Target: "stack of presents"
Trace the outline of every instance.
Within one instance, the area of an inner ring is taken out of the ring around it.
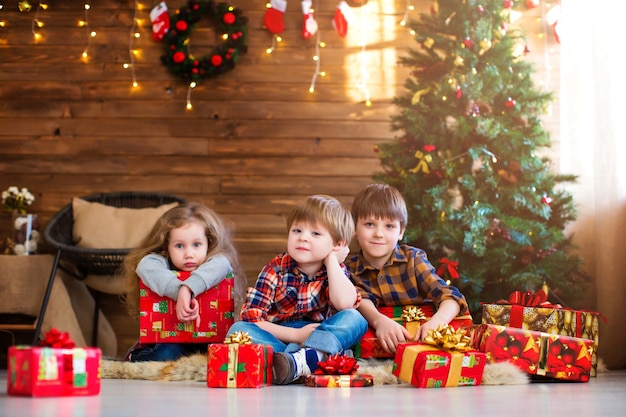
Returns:
[[[474,324],[471,316],[459,316],[446,326],[430,332],[426,342],[408,342],[400,344],[395,355],[385,353],[371,328],[354,348],[355,358],[338,355],[329,357],[314,374],[305,378],[304,384],[313,387],[363,387],[375,384],[371,375],[357,374],[357,358],[394,358],[393,374],[418,388],[480,385],[486,364],[510,362],[535,379],[544,379],[585,382],[596,375],[599,322],[600,314],[596,312],[567,309],[549,303],[542,290],[535,293],[514,292],[508,300],[482,304],[482,324]],[[140,341],[146,343],[208,343],[207,387],[238,388],[256,388],[270,385],[272,381],[272,347],[252,343],[246,333],[226,334],[234,320],[233,279],[230,275],[218,285],[198,297],[202,322],[199,328],[177,321],[174,302],[153,293],[145,287],[140,288]],[[75,348],[68,335],[56,331],[46,334],[41,346],[14,346],[9,349],[8,376],[8,395],[35,396],[95,395],[99,393],[101,351],[96,348]],[[434,313],[431,305],[380,308],[381,312],[394,319],[413,335]]]

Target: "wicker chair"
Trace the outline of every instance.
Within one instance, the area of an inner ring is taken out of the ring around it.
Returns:
[[[41,329],[39,324],[44,316],[53,282],[59,267],[79,279],[83,279],[89,275],[114,275],[120,267],[124,258],[132,248],[120,249],[95,249],[76,246],[73,241],[73,211],[71,203],[61,209],[48,223],[43,233],[46,243],[57,250],[55,259],[42,305],[37,327],[35,331],[33,344],[37,344]],[[157,207],[161,205],[175,202],[186,203],[185,199],[169,194],[142,192],[119,192],[115,193],[104,193],[91,195],[80,198],[90,202],[97,202],[108,206],[141,209],[139,208]],[[99,307],[97,293],[95,301],[93,336],[93,344],[97,345],[98,315]],[[69,268],[65,265],[60,263],[61,260],[70,262],[73,268]]]

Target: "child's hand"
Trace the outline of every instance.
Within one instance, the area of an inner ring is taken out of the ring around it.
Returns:
[[[385,351],[389,353],[395,353],[398,343],[404,342],[410,338],[410,333],[402,326],[397,323],[393,320],[387,317],[383,317],[376,327],[376,336],[379,342]]]
[[[178,320],[185,323],[187,322],[199,320],[199,306],[197,300],[191,296],[191,290],[187,287],[183,285],[180,289],[178,295],[176,306],[176,311]]]
[[[419,341],[423,342],[428,335],[428,330],[436,330],[440,324],[447,324],[446,322],[442,322],[438,321],[434,315],[431,319],[420,325],[419,329],[412,341]]]
[[[301,328],[294,330],[297,330],[297,338],[296,343],[299,343],[301,346],[311,334],[320,324],[321,323],[312,323],[306,325]]]
[[[337,263],[342,263],[346,258],[350,252],[349,247],[344,245],[335,245],[332,250],[326,257],[325,262],[332,262],[333,260]]]

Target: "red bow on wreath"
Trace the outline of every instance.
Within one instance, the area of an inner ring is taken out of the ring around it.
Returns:
[[[447,271],[451,278],[455,279],[459,279],[458,266],[458,262],[452,261],[444,257],[440,259],[440,265],[437,271],[437,275],[442,276]]]
[[[351,375],[356,374],[358,367],[356,359],[352,357],[348,357],[344,355],[335,354],[328,357],[326,361],[318,362],[319,368],[314,371],[314,374],[341,375]]]
[[[68,332],[62,332],[55,328],[53,328],[45,334],[43,340],[40,341],[39,345],[44,347],[59,348],[75,348],[75,342],[71,338]]]

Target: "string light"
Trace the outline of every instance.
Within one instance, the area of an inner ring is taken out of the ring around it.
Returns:
[[[84,3],[84,20],[79,21],[78,24],[79,27],[84,27],[87,37],[87,44],[81,55],[83,62],[87,63],[89,56],[89,50],[91,42],[91,38],[96,37],[96,31],[90,31],[89,26],[89,11],[91,7],[89,3]]]
[[[321,48],[325,47],[325,43],[321,42],[321,30],[318,29],[316,32],[315,50],[315,54],[312,59],[315,63],[315,70],[310,82],[309,90],[310,94],[315,92],[315,87],[318,76],[324,76],[325,74],[320,70],[321,66],[321,57],[320,52]],[[310,13],[313,14],[315,10],[314,8],[310,8]],[[315,7],[317,7],[317,0],[316,0]]]
[[[406,0],[405,5],[406,3],[404,14],[402,19],[399,24],[404,27],[408,22],[409,13],[414,10],[414,5],[410,4],[410,0]]]
[[[272,42],[271,46],[266,49],[266,52],[267,54],[271,54],[277,47],[280,42],[282,42],[282,37],[276,34],[272,36]]]
[[[35,15],[31,24],[31,29],[35,42],[41,41],[42,36],[39,30],[44,26],[44,22],[39,19],[39,15],[41,10],[47,10],[48,7],[47,4],[39,2],[36,10]]]
[[[140,9],[140,6],[138,0],[135,0],[134,14],[133,19],[133,24],[130,32],[129,39],[129,58],[130,62],[123,65],[124,69],[130,69],[132,78],[132,87],[135,88],[139,87],[136,77],[135,66],[135,62],[138,51],[134,48],[134,44],[135,40],[140,38],[140,33],[138,32],[138,28],[141,21],[138,17],[138,13]]]
[[[0,20],[0,28],[2,28],[6,26],[6,22],[4,20]],[[2,10],[4,6],[0,2],[0,10]]]

